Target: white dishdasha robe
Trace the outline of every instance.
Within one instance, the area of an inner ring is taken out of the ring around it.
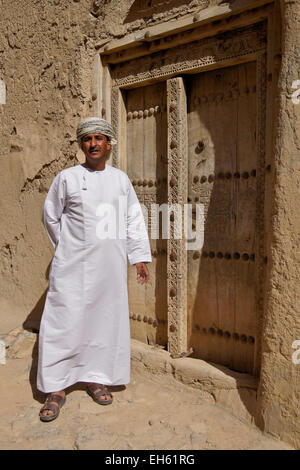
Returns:
[[[151,262],[151,253],[142,211],[133,187],[125,172],[106,164],[104,171],[95,171],[79,165],[62,170],[53,180],[44,204],[43,213],[43,221],[48,235],[55,249],[49,276],[49,286],[39,332],[39,349],[37,379],[37,386],[40,391],[47,393],[64,389],[78,382],[94,382],[110,385],[128,384],[130,380],[130,333],[127,282],[127,254],[130,263]],[[119,231],[118,212],[125,225]],[[115,225],[117,238],[112,238]],[[120,207],[119,196],[123,202]],[[137,236],[136,227],[140,228]],[[111,208],[115,209],[115,216]]]

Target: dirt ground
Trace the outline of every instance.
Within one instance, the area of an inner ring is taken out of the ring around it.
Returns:
[[[1,409],[0,420],[0,450],[92,450],[101,449],[112,450],[169,449],[182,450],[211,449],[256,449],[269,450],[292,449],[288,445],[263,434],[255,427],[240,421],[201,392],[178,382],[173,377],[165,375],[155,375],[145,371],[133,364],[130,384],[122,387],[110,387],[115,399],[112,404],[105,406],[98,405],[87,395],[83,382],[67,389],[67,399],[58,418],[50,423],[41,422],[38,413],[44,401],[45,395],[37,391],[35,386],[36,372],[37,335],[29,333],[10,338],[6,364],[0,364],[1,389],[0,394]]]

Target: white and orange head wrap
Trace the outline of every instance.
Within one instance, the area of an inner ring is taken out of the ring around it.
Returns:
[[[82,147],[82,139],[85,135],[92,134],[102,134],[109,138],[111,145],[115,145],[117,142],[114,130],[109,122],[105,120],[98,117],[90,117],[86,118],[79,123],[77,129],[77,141],[81,149]]]

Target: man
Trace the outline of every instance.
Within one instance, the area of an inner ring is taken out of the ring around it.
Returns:
[[[94,117],[83,120],[77,127],[77,140],[85,155],[86,163],[62,170],[54,179],[45,201],[43,212],[43,221],[48,235],[55,249],[49,276],[49,286],[40,328],[37,386],[40,391],[49,394],[40,413],[41,421],[51,421],[56,418],[65,401],[65,389],[78,382],[86,382],[88,392],[98,404],[111,404],[113,398],[106,386],[126,384],[130,382],[130,338],[127,281],[127,254],[131,265],[136,265],[138,282],[142,284],[148,281],[149,273],[145,263],[151,262],[151,254],[148,237],[140,205],[130,180],[124,172],[106,164],[111,147],[117,142],[113,129],[107,121]],[[115,214],[119,216],[118,222],[119,230],[115,237]],[[111,230],[105,230],[110,225]]]

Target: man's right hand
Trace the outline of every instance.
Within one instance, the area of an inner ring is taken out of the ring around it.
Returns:
[[[137,274],[137,279],[138,283],[143,284],[148,281],[150,276],[149,273],[148,269],[145,263],[141,262],[136,264]]]

